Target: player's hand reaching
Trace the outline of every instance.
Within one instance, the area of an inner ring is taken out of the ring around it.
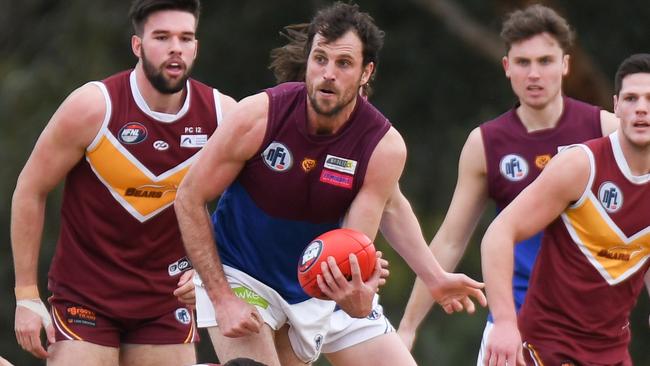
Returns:
[[[259,332],[264,322],[256,307],[244,301],[232,293],[228,294],[222,294],[219,298],[219,302],[215,304],[217,322],[219,329],[224,336],[234,338],[247,336]]]
[[[471,314],[475,312],[475,306],[470,297],[475,298],[482,307],[487,306],[487,300],[481,289],[484,288],[484,284],[470,278],[463,274],[453,273],[445,273],[441,280],[436,284],[438,285],[430,289],[431,293],[434,300],[443,307],[444,311],[448,314],[456,312],[466,311]]]
[[[485,355],[482,364],[485,366],[525,366],[525,362],[523,356],[522,343],[520,334],[516,323],[508,322],[495,322],[493,327],[488,337]]]
[[[185,304],[192,308],[194,307],[196,302],[195,293],[195,288],[194,284],[192,280],[194,274],[194,270],[188,270],[181,275],[177,284],[178,287],[175,289],[173,293],[181,303]]]
[[[49,343],[55,343],[55,338],[54,329],[52,325],[50,316],[47,309],[40,299],[31,299],[27,300],[18,300],[15,315],[15,332],[17,341],[22,348],[37,357],[43,359],[48,357],[48,353],[42,345],[40,336],[42,328],[45,328],[47,339]]]
[[[381,258],[382,253],[378,250],[377,255],[375,270],[369,279],[363,283],[361,272],[357,258],[354,254],[350,254],[349,259],[351,271],[351,279],[347,279],[340,270],[333,257],[329,257],[327,262],[321,262],[321,271],[322,275],[317,275],[317,280],[320,290],[327,296],[334,301],[347,313],[353,317],[362,318],[368,316],[372,310],[373,299],[380,286],[384,285],[389,274],[388,263],[385,259]]]

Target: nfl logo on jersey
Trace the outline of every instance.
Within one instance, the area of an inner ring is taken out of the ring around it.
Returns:
[[[516,182],[521,180],[525,178],[528,174],[528,165],[525,159],[519,155],[513,154],[508,154],[501,159],[500,164],[500,171],[503,176],[510,181]]]
[[[273,142],[262,152],[262,158],[265,164],[271,169],[278,172],[285,172],[291,168],[293,162],[291,153],[289,149],[283,144],[278,142]]]
[[[607,181],[601,184],[598,191],[598,197],[601,204],[606,211],[610,213],[613,213],[617,211],[622,207],[623,203],[623,195],[621,189],[612,182]]]

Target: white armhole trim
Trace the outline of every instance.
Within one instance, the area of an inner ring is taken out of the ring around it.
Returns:
[[[86,151],[90,151],[94,150],[96,146],[99,142],[105,131],[110,120],[112,113],[112,105],[110,97],[107,89],[105,85],[101,82],[97,81],[87,83],[97,86],[101,91],[104,96],[106,107],[105,115],[101,126],[98,132],[95,137],[91,143],[86,149]]]
[[[214,97],[215,105],[216,110],[217,126],[222,122],[223,115],[221,103],[221,96],[220,92],[216,89],[213,89],[213,93]]]
[[[568,208],[573,209],[581,206],[591,193],[591,190],[595,176],[596,169],[595,164],[595,159],[592,152],[586,145],[582,144],[574,144],[576,145],[571,145],[565,148],[567,149],[571,148],[576,147],[580,148],[586,153],[589,160],[590,168],[589,178],[586,186],[579,200]]]

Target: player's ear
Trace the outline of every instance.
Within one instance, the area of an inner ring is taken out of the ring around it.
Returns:
[[[133,35],[131,39],[132,52],[133,52],[136,57],[141,58],[142,38],[136,35]]]
[[[502,58],[502,64],[505,74],[506,77],[510,79],[509,62],[507,55]]]
[[[570,69],[569,64],[570,66],[570,55],[568,54],[564,54],[562,58],[563,74],[561,75],[565,76],[568,75]]]
[[[368,63],[368,64],[364,66],[360,84],[363,85],[367,83],[370,79],[374,71],[375,66],[373,61]]]
[[[195,48],[194,51],[193,60],[197,60],[196,59],[198,55],[199,49],[199,43],[198,39],[196,39],[194,40],[195,44]]]

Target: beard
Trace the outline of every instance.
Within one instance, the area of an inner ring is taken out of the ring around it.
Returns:
[[[313,90],[310,94],[308,91],[308,97],[315,112],[320,115],[327,117],[331,117],[336,115],[347,106],[355,100],[357,95],[356,92],[350,93],[344,93],[341,98],[335,103],[333,107],[327,109],[327,107],[320,104],[316,96],[317,92],[317,88],[313,87],[314,88],[307,88]]]
[[[157,67],[147,59],[144,49],[143,47],[141,51],[144,74],[155,89],[162,94],[175,94],[183,89],[189,77],[192,68],[191,64],[177,81],[170,80],[165,77],[163,73],[163,67]]]

